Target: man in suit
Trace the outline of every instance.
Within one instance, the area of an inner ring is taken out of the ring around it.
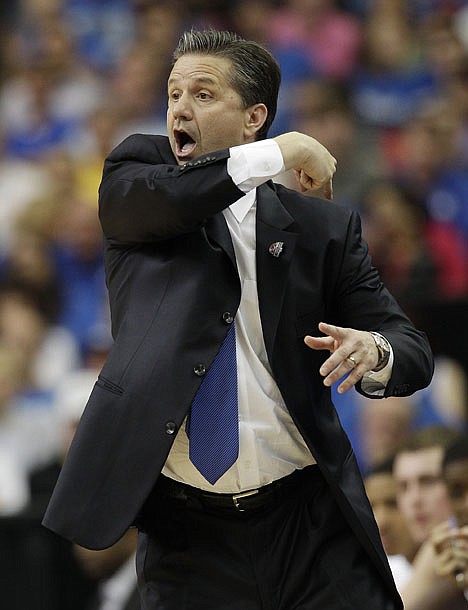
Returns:
[[[330,398],[330,385],[337,383],[341,393],[353,387],[375,397],[406,395],[430,383],[433,365],[431,352],[423,333],[417,331],[382,284],[361,238],[357,213],[274,184],[270,179],[284,170],[295,169],[302,189],[322,187],[330,197],[334,160],[313,138],[294,132],[266,138],[275,113],[281,71],[266,49],[226,32],[191,32],[182,35],[168,83],[168,137],[133,135],[118,146],[106,160],[100,192],[100,217],[105,237],[106,266],[115,343],[92,392],[45,517],[44,525],[84,546],[99,549],[114,543],[132,523],[139,528],[137,568],[144,610],[253,610],[267,607],[277,610],[391,609],[401,607],[349,440],[343,431]]]

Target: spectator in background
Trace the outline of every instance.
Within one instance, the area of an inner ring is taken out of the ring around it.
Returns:
[[[36,162],[12,157],[5,154],[2,131],[0,127],[0,260],[0,274],[1,272],[1,265],[5,257],[8,256],[9,250],[13,245],[14,237],[14,228],[17,216],[34,200],[49,191],[49,176],[46,168]]]
[[[50,192],[47,197],[44,193],[44,198],[35,198],[15,217],[11,233],[12,241],[0,269],[0,286],[8,286],[28,293],[37,305],[49,324],[56,324],[60,308],[60,302],[59,287],[53,258],[51,245],[54,237],[57,218],[60,207],[59,199]]]
[[[294,83],[292,93],[288,94],[290,118],[290,122],[299,131],[315,137],[329,149],[337,160],[339,170],[334,181],[334,200],[339,203],[348,205],[357,209],[361,208],[363,194],[368,183],[387,173],[384,160],[373,133],[358,123],[352,110],[349,89],[345,84],[335,80],[327,80],[316,78],[311,78]],[[290,187],[295,183],[291,180]]]
[[[71,37],[66,25],[57,11],[38,10],[38,6],[33,4],[24,36],[17,36],[16,61],[16,70],[4,84],[0,93],[0,127],[4,133],[6,151],[12,155],[29,159],[39,159],[48,152],[60,147],[71,149],[81,127],[81,122],[96,108],[106,89],[106,83],[91,72],[80,60],[73,50]]]
[[[468,436],[465,432],[446,450],[443,461],[443,471],[453,512],[453,516],[450,520],[439,525],[432,530],[431,538],[435,554],[435,568],[437,573],[448,580],[452,587],[462,591],[466,600],[468,601]]]
[[[416,543],[420,545],[426,541],[433,527],[450,516],[451,511],[445,483],[442,478],[442,461],[444,450],[456,437],[456,432],[450,429],[441,427],[427,427],[415,432],[401,445],[394,458],[393,471],[397,487],[397,495],[398,505],[412,536]]]
[[[456,583],[456,574],[452,573],[451,578],[447,578],[447,570],[454,555],[451,549],[447,549],[447,542],[455,537],[460,546],[455,553],[457,559],[455,563],[463,569],[458,572],[464,575],[465,563],[467,555],[464,543],[466,531],[453,526],[451,510],[455,510],[461,524],[465,523],[466,515],[463,510],[465,504],[464,491],[467,479],[466,462],[461,459],[459,442],[462,437],[462,453],[467,454],[466,435],[461,436],[456,435],[443,452],[453,456],[455,468],[449,472],[445,471],[443,481],[449,494],[449,479],[454,486],[450,492],[456,494],[457,502],[450,507],[450,519],[440,522],[431,528],[429,537],[423,543],[413,563],[413,571],[410,579],[401,592],[405,606],[405,610],[465,610],[467,601],[463,593],[466,583],[459,575]],[[453,455],[451,447],[455,448]]]
[[[418,29],[421,45],[422,56],[428,68],[437,81],[441,92],[445,92],[450,83],[465,67],[467,58],[460,33],[457,29],[454,17],[446,13],[434,13],[421,20]]]
[[[23,379],[25,366],[24,359],[20,353],[0,341],[0,516],[17,513],[25,506],[29,498],[29,493],[24,465],[16,450],[12,450],[12,442],[11,433],[12,426],[17,430],[17,426],[13,426],[11,419],[10,407],[12,399],[23,383]]]
[[[384,548],[387,554],[397,588],[399,592],[409,579],[412,571],[411,565],[417,549],[417,544],[412,538],[397,505],[395,481],[392,472],[393,460],[389,459],[375,466],[366,476],[364,480],[366,491],[372,506],[379,530]]]
[[[393,457],[398,448],[402,444],[413,428],[413,421],[416,408],[417,397],[391,397],[376,404],[367,399],[358,398],[357,427],[356,441],[359,445],[363,471],[371,470],[380,463]]]
[[[451,515],[451,508],[446,484],[442,476],[442,461],[445,449],[457,438],[457,433],[451,429],[440,427],[427,427],[413,433],[395,454],[393,472],[397,486],[397,497],[398,505],[412,537],[419,547],[413,562],[411,577],[400,591],[406,610],[446,610],[449,601],[451,610],[458,610],[455,600],[450,597],[450,586],[436,575],[434,551],[431,540],[431,533],[434,527],[447,520]]]
[[[102,235],[97,216],[96,205],[92,202],[87,202],[73,196],[62,203],[58,223],[59,229],[54,244],[54,262],[56,266],[62,304],[58,322],[73,335],[80,349],[81,355],[85,354],[91,338],[103,327],[108,327],[108,303],[105,285],[102,250]]]
[[[366,125],[382,130],[398,128],[411,118],[424,100],[433,96],[437,86],[436,81],[421,58],[419,46],[420,42],[418,37],[414,35],[415,30],[408,11],[407,2],[391,2],[379,0],[373,3],[364,24],[362,52],[358,66],[352,80],[353,101],[356,114]]]
[[[23,581],[19,601],[9,607],[35,608],[33,610],[83,610],[93,597],[96,590],[96,582],[85,571],[75,556],[72,544],[50,533],[40,525],[41,520],[83,410],[86,397],[93,385],[97,375],[94,369],[77,369],[63,377],[53,393],[52,413],[54,418],[53,425],[57,432],[57,440],[54,450],[45,462],[36,464],[29,474],[30,501],[19,516],[15,533],[16,537],[26,538],[26,544],[17,550],[18,561],[10,564],[5,575],[10,582]],[[28,537],[36,542],[31,551],[29,546]]]
[[[394,178],[425,215],[424,233],[426,241],[430,248],[437,272],[437,292],[439,300],[450,301],[467,295],[468,287],[468,178],[465,171],[460,165],[460,150],[457,135],[461,126],[460,119],[446,99],[438,98],[425,105],[413,119],[404,126],[398,146],[392,153],[392,170]]]
[[[298,49],[303,49],[312,69],[324,77],[344,80],[350,77],[356,66],[361,38],[360,23],[349,13],[345,12],[338,8],[338,3],[333,0],[287,0],[281,7],[274,12],[269,26],[271,30],[270,39],[276,48],[286,47]]]
[[[164,56],[160,56],[157,49],[150,48],[138,42],[129,51],[119,64],[112,78],[111,100],[111,109],[115,108],[118,118],[119,129],[115,135],[116,142],[132,133],[166,133],[165,120],[164,114],[161,109],[161,98],[165,91],[164,79],[166,75],[163,62]]]
[[[83,610],[141,610],[140,596],[138,592],[135,568],[137,541],[137,529],[129,529],[121,539],[109,548],[101,550],[91,550],[74,544],[74,554],[85,573],[97,583],[97,592]]]
[[[422,310],[435,299],[438,292],[438,281],[437,268],[428,243],[425,237],[425,218],[423,210],[411,202],[402,189],[393,181],[380,179],[370,184],[362,200],[363,224],[370,253],[383,278],[406,312],[415,320],[421,320]]]
[[[111,70],[117,65],[132,43],[136,35],[134,3],[132,0],[60,0],[65,21],[69,29],[71,36],[74,41],[77,55],[80,59],[99,73]],[[36,2],[39,6],[42,2]]]

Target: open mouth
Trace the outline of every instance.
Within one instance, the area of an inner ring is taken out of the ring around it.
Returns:
[[[196,146],[196,142],[191,138],[191,136],[184,131],[178,130],[174,130],[174,135],[176,146],[176,153],[179,158],[186,158],[190,156],[193,152]]]

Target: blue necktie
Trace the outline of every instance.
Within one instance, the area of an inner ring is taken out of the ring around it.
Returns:
[[[208,482],[213,484],[231,467],[238,457],[239,441],[237,375],[236,354],[235,325],[233,321],[217,355],[211,366],[208,370],[198,391],[192,403],[191,412],[186,428],[189,439],[189,456],[191,461]]]

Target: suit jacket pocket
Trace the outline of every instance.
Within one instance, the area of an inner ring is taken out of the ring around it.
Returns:
[[[96,385],[102,388],[119,396],[123,394],[124,390],[118,385],[106,378],[101,375],[99,375],[97,380]]]

